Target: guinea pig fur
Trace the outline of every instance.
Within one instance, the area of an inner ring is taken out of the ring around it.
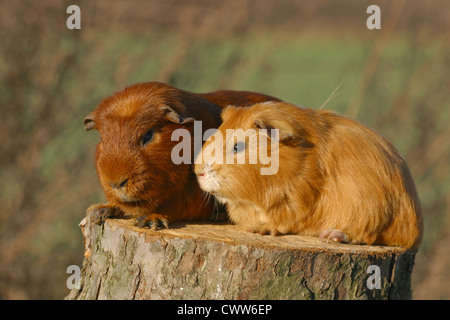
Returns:
[[[253,92],[225,90],[201,94],[197,94],[181,90],[163,83],[155,82],[134,84],[104,99],[93,112],[84,119],[85,130],[97,129],[101,138],[96,150],[96,166],[98,177],[108,202],[94,206],[90,214],[93,221],[101,224],[105,218],[130,216],[138,219],[138,226],[148,226],[155,229],[160,223],[167,227],[169,222],[180,220],[204,219],[212,216],[214,205],[213,199],[207,199],[204,192],[198,186],[191,164],[174,164],[171,158],[171,150],[179,141],[171,141],[172,132],[178,128],[186,128],[192,134],[194,120],[202,121],[202,130],[219,127],[221,120],[220,115],[222,107],[232,104],[245,106],[264,101],[278,99]]]
[[[412,177],[406,163],[392,144],[372,130],[357,122],[329,111],[308,109],[281,102],[264,102],[245,108],[230,106],[222,111],[223,122],[216,133],[205,142],[202,149],[201,160],[194,168],[201,188],[214,195],[221,202],[226,204],[230,220],[248,230],[265,234],[288,233],[315,236],[327,241],[344,242],[359,244],[376,244],[417,248],[421,242],[423,228],[421,206]],[[276,151],[271,143],[266,143],[267,152],[278,152],[279,164],[276,173],[261,175],[261,168],[265,166],[259,161],[253,164],[249,163],[250,150],[259,150],[261,134],[269,140],[276,139]],[[235,158],[245,151],[245,162],[241,164],[222,161],[211,150],[221,154],[221,159],[225,159],[227,154]],[[254,129],[245,138],[227,134],[227,129]]]

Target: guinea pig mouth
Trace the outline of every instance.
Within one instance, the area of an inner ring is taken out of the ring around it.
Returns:
[[[197,180],[202,190],[213,194],[217,193],[220,189],[220,185],[216,177],[216,173],[215,175],[214,172],[210,171],[206,172],[201,172],[197,174]]]
[[[149,200],[139,199],[122,198],[118,198],[119,201],[124,205],[134,207],[138,206],[142,206],[149,202],[147,201]]]
[[[120,190],[113,190],[115,197],[121,202],[127,204],[137,203],[142,202],[141,200],[136,197],[135,197],[124,191]]]

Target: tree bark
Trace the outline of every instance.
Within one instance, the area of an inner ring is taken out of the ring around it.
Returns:
[[[134,220],[108,220],[101,226],[95,225],[85,218],[80,224],[84,236],[85,248],[80,287],[71,291],[65,299],[411,299],[411,276],[416,252],[394,247],[354,245],[321,242],[317,238],[292,235],[275,236],[252,234],[228,223],[184,223],[172,224],[170,229],[154,231],[135,227]]]

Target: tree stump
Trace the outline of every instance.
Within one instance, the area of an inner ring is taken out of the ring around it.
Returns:
[[[168,229],[155,231],[134,227],[134,220],[107,220],[102,226],[91,224],[86,217],[80,224],[84,236],[85,250],[79,290],[74,288],[65,299],[411,299],[411,276],[416,252],[393,247],[339,244],[323,242],[315,238],[295,235],[270,236],[249,233],[232,224],[203,222],[175,223]]]

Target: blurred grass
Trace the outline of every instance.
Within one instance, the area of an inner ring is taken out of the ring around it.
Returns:
[[[450,217],[449,126],[450,117],[448,28],[427,30],[430,20],[421,20],[416,17],[418,11],[434,17],[436,25],[441,26],[438,17],[447,2],[439,2],[439,8],[427,11],[418,1],[410,2],[392,35],[380,42],[383,32],[365,30],[365,3],[343,2],[342,19],[329,13],[331,2],[283,1],[287,9],[270,20],[275,26],[266,25],[271,11],[251,2],[233,1],[226,5],[215,1],[203,5],[192,2],[153,2],[138,12],[134,9],[131,14],[142,15],[142,19],[125,19],[130,9],[115,1],[81,2],[83,19],[81,32],[65,30],[65,9],[69,2],[44,1],[44,6],[28,1],[18,4],[0,0],[0,114],[3,124],[0,128],[0,180],[6,182],[0,186],[0,200],[3,205],[0,214],[0,299],[25,298],[58,299],[67,294],[65,269],[72,264],[82,265],[83,241],[77,225],[89,205],[103,200],[103,193],[96,178],[94,156],[98,134],[84,131],[82,120],[103,98],[132,83],[159,80],[196,93],[224,89],[249,90],[263,92],[306,107],[319,108],[328,100],[324,107],[353,117],[376,130],[392,142],[406,158],[415,179],[425,213],[425,239],[417,260],[415,285],[422,288],[419,297],[449,297],[446,292],[426,292],[427,264],[439,258],[432,255],[438,242],[449,236]],[[12,12],[28,12],[29,18],[22,21],[11,20]],[[444,287],[450,285],[450,276],[441,280]],[[362,28],[352,29],[355,22],[362,23]],[[205,9],[210,16],[200,20]],[[384,8],[390,8],[387,2],[379,1]],[[404,23],[405,16],[416,24]]]

